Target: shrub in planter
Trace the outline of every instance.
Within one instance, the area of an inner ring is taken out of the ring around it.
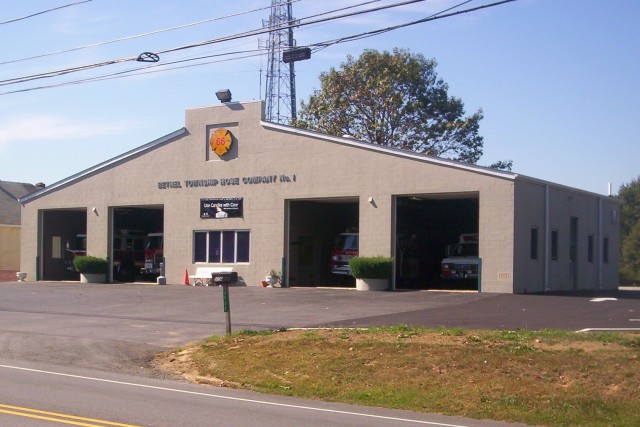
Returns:
[[[83,274],[106,274],[108,269],[108,263],[107,259],[90,256],[77,256],[73,258],[73,263],[77,271]]]
[[[356,279],[356,289],[360,291],[382,291],[388,289],[391,276],[393,263],[391,258],[380,256],[374,257],[353,257],[349,262],[349,266],[353,275]]]
[[[353,257],[349,262],[349,266],[351,270],[352,274],[355,278],[389,279],[391,277],[392,269],[392,257],[377,256],[375,257]]]

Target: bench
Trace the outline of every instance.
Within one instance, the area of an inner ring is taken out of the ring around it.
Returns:
[[[230,272],[234,269],[231,267],[197,267],[195,275],[188,275],[190,281],[193,281],[192,286],[207,286],[211,285],[212,273],[219,273]]]

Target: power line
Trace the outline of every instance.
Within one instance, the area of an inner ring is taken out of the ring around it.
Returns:
[[[0,65],[4,65],[14,63],[72,52],[101,46],[148,36],[181,29],[216,21],[244,15],[271,8],[271,6],[267,6],[255,9],[215,18],[211,18],[181,25],[172,27],[165,28],[135,35],[121,37],[111,40],[91,44],[32,56],[0,62]],[[370,0],[361,3],[309,16],[305,19],[316,17],[365,5],[382,1],[383,0]],[[291,0],[292,4],[303,0]]]
[[[66,53],[92,48],[101,46],[148,36],[181,29],[203,24],[231,18],[271,8],[269,6],[259,8],[215,18],[211,18],[190,23],[172,27],[165,28],[144,33],[122,37],[115,39],[91,44],[67,49],[37,55],[33,56],[5,61],[0,63],[2,65],[25,61],[35,59]],[[302,0],[291,0],[294,2],[298,2]]]
[[[43,89],[47,89],[91,82],[108,80],[118,78],[130,77],[149,73],[153,73],[206,65],[219,62],[249,58],[261,55],[263,51],[259,50],[255,51],[240,51],[204,56],[188,59],[180,60],[162,64],[157,64],[100,76],[44,86],[35,87],[22,89],[0,93],[0,96],[11,94]],[[418,24],[455,16],[497,6],[508,3],[518,1],[516,0],[505,0],[483,5],[473,8],[445,14],[443,13],[470,2],[471,0],[467,0],[457,5],[432,15],[428,17],[406,23],[371,31],[322,42],[307,45],[316,47],[316,50],[323,49],[332,45],[361,39],[381,34],[398,29]],[[151,68],[166,67],[173,64],[209,58],[251,52],[259,52],[244,56],[176,67],[171,67],[148,71],[143,71]]]
[[[234,60],[245,59],[260,56],[264,54],[264,50],[258,49],[253,51],[232,52],[206,56],[197,58],[175,61],[165,64],[157,64],[146,67],[141,67],[134,69],[127,70],[105,75],[93,77],[49,85],[21,89],[0,93],[0,96],[18,93],[28,92],[38,90],[69,86],[87,83],[96,82],[129,77],[133,77],[142,75],[175,70],[189,68],[216,63],[226,62]],[[232,58],[221,59],[194,64],[172,67],[168,67],[168,65],[191,61],[200,59],[230,55],[249,52],[257,52]],[[149,69],[155,67],[167,67],[163,69]]]
[[[315,24],[354,16],[367,13],[375,12],[392,8],[423,2],[429,0],[408,0],[378,7],[324,18],[302,22],[310,18],[308,16],[288,25],[279,26],[278,29],[282,29],[296,28]],[[266,28],[264,29],[258,29],[219,38],[204,41],[189,45],[159,51],[154,53],[160,54],[167,53],[190,48],[203,46],[216,43],[233,40],[239,38],[264,34],[270,32],[273,28]],[[313,15],[318,16],[325,14]]]
[[[115,64],[132,61],[136,60],[137,56],[131,56],[122,58],[91,64],[70,68],[51,71],[15,78],[0,80],[0,86],[19,83],[46,78],[56,77],[67,74]],[[354,16],[421,2],[428,0],[406,0],[406,1],[364,10],[352,12],[344,14],[302,22],[300,22],[309,18],[304,18],[292,24],[282,26],[280,29],[284,29],[300,27]],[[248,37],[269,33],[273,28],[263,28],[261,29],[251,30],[187,45],[152,52],[159,55],[208,45]]]
[[[318,51],[335,44],[358,40],[382,34],[387,32],[406,27],[435,20],[454,16],[475,11],[486,8],[500,5],[506,3],[517,1],[518,0],[505,0],[490,4],[479,6],[475,8],[465,10],[447,14],[444,13],[471,2],[474,0],[466,0],[461,3],[422,19],[381,29],[361,33],[336,39],[330,41],[319,43],[310,44],[308,47],[315,47],[314,51]]]
[[[0,22],[0,25],[8,24],[33,17],[50,12],[69,7],[93,1],[94,0],[82,0],[84,1],[80,1],[73,3],[49,9],[39,12],[6,21]]]

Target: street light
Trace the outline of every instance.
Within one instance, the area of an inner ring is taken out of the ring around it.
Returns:
[[[226,103],[231,101],[232,95],[229,89],[221,89],[217,91],[216,90],[216,95],[217,99],[221,101],[222,103]]]

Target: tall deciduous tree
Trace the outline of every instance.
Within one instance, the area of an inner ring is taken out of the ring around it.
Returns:
[[[631,183],[621,185],[618,196],[623,202],[621,217],[621,235],[623,238],[629,234],[634,225],[640,222],[640,177],[639,177],[629,182]]]
[[[357,59],[349,55],[339,70],[333,68],[320,74],[321,89],[315,91],[306,103],[302,102],[296,126],[307,128],[338,136],[346,134],[367,142],[473,163],[477,162],[482,155],[483,139],[478,132],[483,113],[479,110],[470,116],[466,115],[463,102],[459,99],[448,95],[448,86],[437,76],[435,60],[400,49],[394,49],[392,53],[367,50]]]
[[[619,192],[618,197],[622,199],[623,203],[621,214],[621,243],[622,241],[620,270],[623,281],[634,281],[640,283],[640,177],[639,177],[627,184],[622,185]]]

